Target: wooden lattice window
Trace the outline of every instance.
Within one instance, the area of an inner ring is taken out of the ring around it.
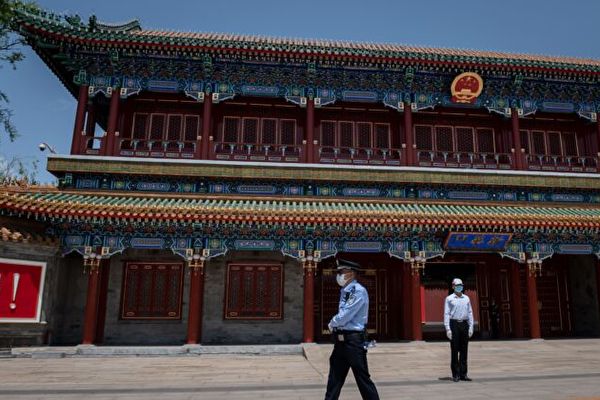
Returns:
[[[324,146],[336,146],[336,125],[335,121],[321,121],[321,144]]]
[[[563,151],[565,156],[578,156],[578,151],[577,142],[575,133],[569,132],[563,132],[562,135]]]
[[[296,134],[296,120],[290,119],[282,119],[280,121],[280,125],[281,133],[280,131],[281,143],[283,145],[294,145],[297,143]]]
[[[380,149],[388,149],[391,147],[390,132],[390,128],[389,124],[375,124],[375,146]]]
[[[277,119],[263,119],[261,129],[261,143],[266,144],[277,144]]]
[[[414,129],[415,133],[415,142],[417,150],[433,150],[432,130],[432,126],[422,125],[415,125]]]
[[[490,128],[477,128],[477,135],[478,151],[481,153],[495,153],[494,129]]]
[[[197,116],[189,115],[185,117],[184,140],[187,141],[196,141],[197,139],[199,127],[199,117]]]
[[[183,263],[137,262],[127,262],[125,265],[123,282],[121,319],[181,319],[182,292],[183,280]]]
[[[545,135],[543,131],[532,131],[531,134],[531,145],[533,154],[543,155],[546,154],[545,139]]]
[[[164,136],[166,118],[165,114],[152,114],[151,119],[149,138],[153,140],[162,140]]]
[[[340,143],[340,147],[353,147],[354,145],[353,134],[354,122],[342,121],[339,124]]]
[[[244,264],[230,263],[227,269],[227,274],[225,300],[225,319],[283,319],[283,268],[281,264]]]
[[[363,148],[372,148],[372,124],[365,122],[356,122],[357,137],[357,141],[358,147]]]
[[[135,115],[134,113],[133,130],[132,128],[133,134],[133,139],[146,139],[148,120],[148,114],[144,114],[136,113]]]
[[[230,143],[238,143],[239,141],[240,122],[240,118],[234,117],[225,117],[223,124],[223,142]]]
[[[562,154],[561,147],[561,143],[560,132],[547,132],[547,134],[548,150],[550,155],[560,155]]]
[[[375,126],[375,144],[377,148],[384,149],[388,149],[391,147],[390,128],[389,124],[377,123]]]
[[[259,120],[256,118],[243,118],[243,142],[246,143],[253,144],[258,142],[258,130]]]
[[[453,151],[454,144],[453,143],[453,131],[452,127],[446,126],[436,126],[435,128],[436,150],[441,151],[447,151],[449,152]]]
[[[167,136],[167,140],[174,141],[178,141],[181,139],[182,125],[183,119],[181,115],[169,115],[168,120]]]
[[[455,130],[456,134],[457,152],[465,152],[469,153],[474,151],[474,139],[473,128],[467,127],[457,127]]]
[[[529,148],[530,148],[529,144],[529,140],[528,131],[524,130],[520,130],[520,135],[521,147],[524,149],[525,153],[529,154],[530,153]]]

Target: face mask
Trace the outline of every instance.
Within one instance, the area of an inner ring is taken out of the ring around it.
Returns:
[[[461,293],[462,292],[464,288],[463,285],[457,285],[456,287],[455,285],[454,291],[458,293]]]
[[[344,276],[344,274],[339,274],[336,276],[336,280],[338,284],[338,285],[342,287],[346,285],[347,281],[347,280]]]

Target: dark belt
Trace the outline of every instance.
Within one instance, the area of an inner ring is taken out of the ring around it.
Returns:
[[[465,319],[451,319],[451,321],[454,321],[460,323],[465,322],[469,322]]]
[[[357,339],[365,339],[364,331],[345,330],[335,330],[333,333],[334,342],[339,343],[343,343],[347,341],[353,341],[353,342]]]
[[[342,334],[346,335],[355,334],[362,334],[363,332],[364,331],[348,330],[334,330],[333,334]]]

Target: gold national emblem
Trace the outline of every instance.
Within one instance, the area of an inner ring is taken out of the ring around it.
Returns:
[[[483,88],[483,80],[479,75],[473,72],[465,72],[455,77],[451,86],[452,102],[457,103],[473,104],[481,93]]]

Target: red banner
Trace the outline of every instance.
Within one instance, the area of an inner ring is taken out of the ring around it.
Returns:
[[[0,322],[39,322],[41,306],[41,296],[42,294],[46,263],[27,261],[6,259],[0,258]]]

